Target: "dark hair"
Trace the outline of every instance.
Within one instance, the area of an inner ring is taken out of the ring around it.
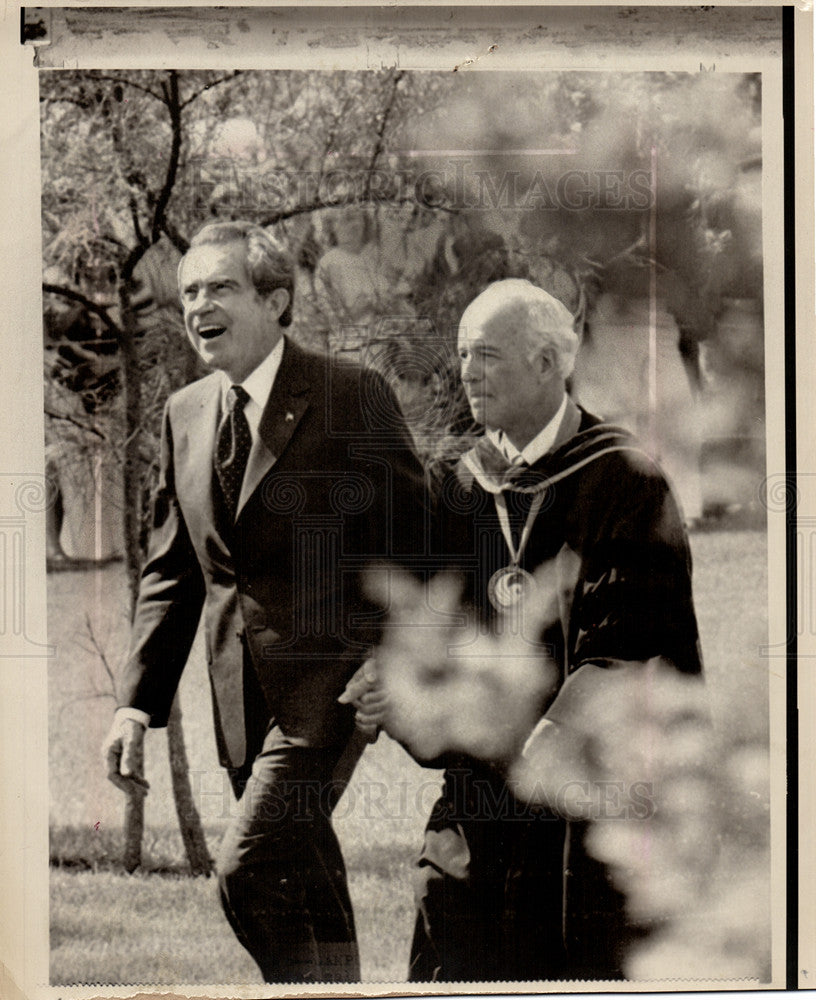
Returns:
[[[190,249],[204,245],[221,245],[239,242],[244,244],[247,270],[253,285],[259,295],[265,298],[279,287],[288,291],[289,301],[279,320],[281,326],[286,327],[292,323],[292,307],[294,292],[294,263],[290,255],[272,235],[256,223],[239,220],[210,223],[197,232],[190,244]]]

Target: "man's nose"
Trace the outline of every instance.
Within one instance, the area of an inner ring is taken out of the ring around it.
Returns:
[[[196,292],[195,296],[192,300],[188,300],[186,304],[186,310],[187,314],[207,312],[212,306],[212,300],[206,289],[202,289]]]

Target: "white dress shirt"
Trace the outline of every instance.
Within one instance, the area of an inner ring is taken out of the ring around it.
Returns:
[[[275,381],[283,355],[284,341],[282,337],[273,349],[261,363],[241,384],[250,397],[244,407],[244,411],[254,445],[258,437],[260,420]],[[132,707],[120,707],[115,714],[115,722],[120,722],[126,719],[132,719],[147,727],[150,721],[150,714]],[[221,413],[226,412],[226,399],[228,391],[233,384],[225,373],[221,372],[222,387],[221,392]]]
[[[531,466],[548,452],[554,444],[567,408],[567,396],[565,392],[558,409],[552,418],[523,449],[519,450],[501,430],[487,430],[486,435],[511,463],[520,464],[522,461]]]
[[[272,350],[256,369],[254,369],[240,385],[244,388],[250,398],[245,405],[243,411],[248,423],[254,445],[257,439],[260,420],[273,386],[283,355],[284,342],[282,337]],[[227,394],[233,383],[224,372],[219,372],[222,381],[221,402],[221,413],[227,412]]]

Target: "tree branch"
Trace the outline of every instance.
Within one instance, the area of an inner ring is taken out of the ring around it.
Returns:
[[[148,242],[142,231],[138,213],[138,206],[135,197],[131,194],[129,198],[129,205],[134,231],[137,241],[140,246],[145,246]]]
[[[68,103],[78,107],[85,111],[89,110],[92,105],[90,101],[77,99],[68,97],[55,97],[47,95],[41,95],[39,99],[40,103],[47,103],[51,104],[60,103]]]
[[[386,202],[393,206],[398,206],[408,203],[414,203],[416,199],[412,196],[388,199],[380,198],[371,198],[369,193],[369,197],[351,198],[340,198],[333,200],[318,199],[314,201],[297,205],[277,212],[260,220],[258,224],[263,228],[291,218],[328,208],[372,203],[381,204]],[[428,207],[448,211],[442,206],[428,206]]]
[[[70,423],[82,430],[94,434],[106,443],[108,440],[107,436],[95,427],[91,425],[86,424],[67,414],[59,414],[45,407],[44,412],[46,416],[56,420],[62,420]]]
[[[162,102],[162,97],[151,89],[126,78],[122,77],[117,77],[106,75],[92,76],[91,79],[102,80],[132,87],[145,93],[157,100]]]
[[[179,252],[185,254],[189,248],[189,242],[166,217],[162,227],[164,233]]]
[[[64,711],[73,705],[82,701],[104,698],[116,700],[116,695],[112,692],[95,691],[83,694],[79,694],[71,698],[65,700],[60,707],[59,714],[60,720]]]
[[[86,651],[97,654],[108,679],[109,690],[100,690],[94,682],[93,690],[79,693],[63,702],[60,708],[60,718],[63,711],[72,705],[81,701],[102,698],[107,698],[115,700],[116,683],[114,674],[105,651],[97,638],[89,613],[85,611],[85,632],[90,642],[90,648],[77,640],[77,645]]]
[[[167,170],[164,183],[155,205],[151,230],[150,243],[157,243],[165,227],[165,214],[175,183],[178,169],[182,139],[181,116],[181,109],[179,101],[179,94],[178,75],[176,71],[170,71],[168,83],[166,89],[168,98],[166,104],[169,113],[172,133],[171,147]]]
[[[141,233],[141,239],[128,255],[121,269],[120,277],[123,284],[129,282],[132,277],[136,267],[150,246],[158,242],[166,228],[165,212],[174,188],[179,165],[182,136],[177,71],[170,71],[168,80],[162,82],[163,101],[169,113],[172,133],[171,148],[164,182],[158,196],[153,201],[150,191],[143,187],[148,203],[153,205],[153,214],[150,229],[150,237]],[[140,236],[140,230],[134,217],[137,241]]]
[[[113,335],[117,342],[121,343],[123,332],[104,307],[100,306],[83,294],[72,289],[49,283],[43,281],[42,286],[43,291],[52,294],[80,303],[90,312],[100,318],[105,326]]]
[[[114,691],[116,686],[114,673],[109,663],[106,653],[97,639],[89,613],[86,610],[85,617],[85,623],[88,636],[102,663],[104,669],[109,679],[111,686]]]
[[[188,105],[192,103],[208,90],[214,87],[234,79],[242,73],[242,70],[237,70],[206,85],[199,90],[195,92],[187,98],[180,104],[179,109],[184,110]]]
[[[377,162],[384,149],[384,136],[390,115],[393,109],[398,85],[405,75],[405,70],[398,70],[393,76],[390,95],[387,103],[381,114],[380,122],[376,132],[376,141],[368,166],[364,192],[367,201],[370,197],[371,178]]]

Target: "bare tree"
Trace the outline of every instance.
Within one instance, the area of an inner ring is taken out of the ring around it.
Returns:
[[[92,74],[70,74],[67,79],[49,81],[43,88],[43,162],[53,167],[44,186],[44,219],[54,238],[46,245],[46,262],[67,274],[74,284],[43,283],[45,292],[79,303],[117,343],[123,404],[119,407],[124,489],[122,508],[126,563],[132,604],[135,602],[143,557],[145,485],[150,473],[145,467],[145,436],[156,419],[155,413],[147,413],[143,385],[144,367],[140,342],[142,331],[133,306],[134,276],[143,258],[168,231],[167,208],[177,182],[184,127],[181,113],[208,89],[223,79],[197,81],[197,88],[182,98],[177,72],[134,74],[134,78]],[[210,874],[212,862],[190,788],[179,704],[175,705],[168,724],[168,743],[173,789],[183,839],[192,873]],[[148,109],[148,123],[170,140],[153,177],[137,161],[135,139],[127,119]],[[124,866],[131,871],[140,863],[144,818],[142,797],[133,795],[126,802]],[[97,217],[92,237],[82,213],[88,205],[68,205],[66,186],[78,185],[84,176],[95,193],[102,187],[107,203]],[[103,306],[92,297],[94,282],[104,270],[114,276],[115,302]],[[62,144],[56,137],[70,124],[84,132],[85,148]],[[139,96],[138,109],[128,108],[129,94]],[[87,263],[89,245],[94,251],[91,268]],[[71,241],[72,223],[78,238]],[[108,226],[99,227],[100,216]]]

